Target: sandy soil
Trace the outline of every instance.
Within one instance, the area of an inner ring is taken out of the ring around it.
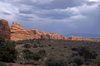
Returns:
[[[33,65],[24,65],[16,63],[7,63],[7,65],[12,64],[14,65],[12,66],[35,66]],[[92,65],[87,65],[83,64],[85,65],[80,65],[83,66],[90,66]],[[36,65],[39,66],[43,66],[41,65]]]
[[[83,66],[90,66],[92,65],[87,65],[83,64],[85,65],[80,65]]]

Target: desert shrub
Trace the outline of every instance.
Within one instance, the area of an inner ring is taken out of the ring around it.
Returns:
[[[55,49],[53,47],[50,49]]]
[[[64,54],[60,54],[59,56],[64,56]]]
[[[39,47],[44,47],[44,45],[39,45]]]
[[[25,44],[24,47],[27,48],[31,48],[31,45],[29,44]]]
[[[17,56],[17,50],[15,48],[15,43],[14,45],[11,41],[7,40],[5,42],[4,38],[0,38],[0,42],[1,40],[0,45],[0,61],[7,62],[14,62],[16,60]]]
[[[35,43],[33,46],[33,48],[37,48],[38,47]]]
[[[39,50],[39,52],[34,53],[27,49],[26,49],[21,52],[25,53],[24,58],[27,59],[32,59],[37,61],[45,56],[46,52],[45,50]]]
[[[63,57],[56,57],[58,56],[54,57],[56,56],[51,56],[50,58],[49,56],[45,62],[45,66],[68,66],[67,60]]]
[[[78,56],[78,53],[74,53],[76,52],[72,53],[73,58],[74,56]]]
[[[30,50],[26,49],[25,48],[22,52],[26,54],[27,53],[32,53]]]
[[[42,49],[40,50],[39,51],[39,52],[33,54],[33,59],[36,60],[42,59],[45,55],[46,57],[46,51]]]
[[[6,63],[2,62],[0,62],[0,66],[7,66]]]
[[[95,58],[99,55],[94,51],[90,51],[89,47],[81,47],[75,48],[76,47],[72,48],[73,51],[77,51],[79,53],[76,55],[82,56],[86,59],[97,59]]]
[[[51,46],[50,43],[49,46]]]
[[[63,47],[66,48],[67,48],[67,46]]]
[[[88,47],[80,47],[78,50],[79,55],[84,57],[86,59],[96,59],[96,55],[97,56],[99,55],[94,51],[90,51]]]
[[[32,57],[34,57],[32,58],[37,61],[43,56],[38,53],[33,53]]]
[[[40,41],[38,41],[37,44],[40,44]]]
[[[40,49],[38,53],[42,55],[45,55],[46,53],[46,51],[42,49],[41,50]]]
[[[33,53],[34,52],[29,51],[31,50],[26,49],[21,52],[25,53],[24,58],[27,59],[32,59]]]
[[[70,49],[73,51],[78,51],[78,48],[74,47]]]
[[[82,65],[84,63],[84,59],[81,57],[78,56],[73,58],[73,62],[77,64],[78,65]]]
[[[0,36],[0,44],[6,41],[5,40],[4,38]]]

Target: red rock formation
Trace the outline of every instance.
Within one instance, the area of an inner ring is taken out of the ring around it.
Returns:
[[[4,37],[5,39],[9,39],[10,41],[10,29],[7,21],[3,19],[1,19],[0,22],[0,36]]]
[[[13,22],[13,25],[10,26],[11,34],[11,40],[16,40],[14,41],[25,39],[29,36],[29,33],[21,27],[22,26],[18,23],[14,24]]]
[[[70,36],[69,39],[72,40],[83,40],[85,38],[80,36],[78,37]]]
[[[35,39],[33,38],[40,39],[42,38],[47,39],[62,39],[67,40],[68,38],[63,36],[63,35],[60,34],[60,35],[52,33],[43,32],[36,30],[32,29],[26,30],[23,29],[19,23],[14,24],[13,22],[13,25],[10,26],[11,34],[11,40],[17,41],[17,40],[30,39]]]

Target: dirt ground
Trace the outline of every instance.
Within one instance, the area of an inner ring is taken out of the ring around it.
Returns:
[[[85,65],[80,65],[83,66],[90,66],[92,65],[87,65],[83,64]]]
[[[7,65],[12,64],[14,66],[35,66],[33,65],[24,65],[16,63],[7,63]],[[43,66],[41,65],[35,65],[38,66]]]

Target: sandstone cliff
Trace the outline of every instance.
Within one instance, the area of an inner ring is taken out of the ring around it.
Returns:
[[[11,34],[11,40],[17,41],[17,40],[30,39],[35,39],[33,38],[40,39],[42,38],[47,39],[60,39],[67,40],[69,38],[62,36],[64,35],[58,34],[60,35],[57,34],[44,32],[39,31],[34,29],[24,30],[19,23],[14,24],[14,23],[10,26]]]
[[[7,21],[3,19],[1,19],[0,22],[0,36],[4,37],[6,39],[13,40],[14,41],[28,39],[35,39],[33,38],[40,39],[42,38],[47,39],[56,39],[60,40],[58,39],[66,40],[84,40],[84,37],[79,36],[79,37],[70,36],[69,39],[68,38],[63,36],[64,35],[59,34],[58,36],[58,34],[50,33],[39,31],[34,29],[24,30],[19,23],[14,24],[14,21],[13,23],[9,28],[9,26]],[[87,38],[86,40],[100,40],[100,39],[97,39],[93,38],[95,39],[91,38]]]
[[[5,39],[9,39],[10,41],[10,29],[7,21],[3,19],[1,19],[0,22],[0,36],[4,37]]]
[[[70,36],[69,39],[72,40],[83,40],[85,38],[80,36],[78,37]]]

